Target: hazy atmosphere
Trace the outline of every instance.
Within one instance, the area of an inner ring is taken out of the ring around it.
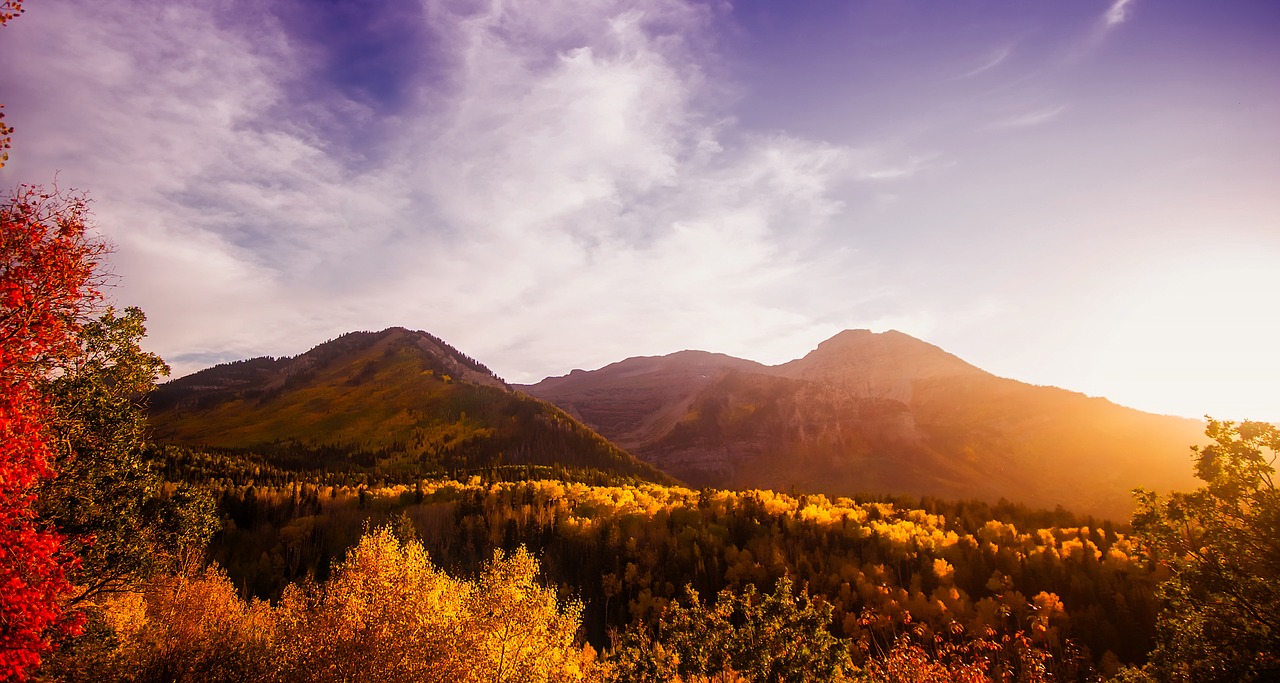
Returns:
[[[1077,390],[1156,413],[1279,421],[1280,170],[1280,3],[1131,0],[818,2],[544,1],[236,2],[36,0],[0,36],[0,101],[17,132],[1,183],[35,182],[88,190],[102,229],[114,244],[112,299],[147,311],[149,343],[181,375],[226,360],[296,353],[348,331],[401,325],[434,333],[516,383],[632,357],[700,347],[773,364],[798,357],[843,328],[899,329],[999,375]]]

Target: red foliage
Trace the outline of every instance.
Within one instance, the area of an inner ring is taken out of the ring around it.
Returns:
[[[25,11],[23,7],[23,0],[4,0],[0,5],[0,26],[6,25],[10,21],[14,19]]]
[[[22,185],[0,209],[0,680],[24,677],[58,636],[78,632],[80,616],[64,614],[60,599],[71,590],[65,575],[76,560],[60,549],[62,536],[39,525],[33,510],[34,488],[41,479],[52,476],[44,428],[48,408],[36,385],[59,361],[78,353],[75,337],[78,322],[99,298],[95,280],[97,261],[106,246],[88,237],[88,211],[84,198],[44,192],[40,187]]]
[[[7,126],[3,121],[5,115],[3,111],[0,111],[0,168],[2,168],[8,159],[8,151],[11,147],[11,137],[14,130],[12,126]],[[1,110],[4,105],[0,105]]]
[[[3,0],[0,4],[0,26],[3,26],[24,12],[23,0]],[[4,112],[0,111],[0,168],[3,168],[8,158],[8,150],[11,146],[11,136],[14,128],[3,124]],[[1,110],[4,105],[0,105]]]

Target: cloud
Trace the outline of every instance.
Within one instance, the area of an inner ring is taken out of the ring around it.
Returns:
[[[973,77],[990,70],[998,66],[1007,60],[1013,52],[1013,46],[1007,46],[992,51],[983,63],[972,69],[956,77],[956,80],[960,80]]]
[[[924,172],[952,165],[953,162],[942,161],[939,154],[922,154],[903,158],[891,157],[883,153],[863,150],[849,154],[859,162],[854,165],[853,176],[856,180],[876,182],[905,180]]]
[[[744,135],[700,102],[704,78],[691,37],[702,33],[707,16],[684,5],[652,3],[644,14],[620,7],[597,18],[599,28],[578,26],[599,5],[563,6],[564,17],[511,15],[510,11],[458,17],[437,13],[468,57],[443,109],[451,114],[443,126],[428,132],[420,143],[436,160],[419,168],[415,186],[428,189],[445,221],[468,235],[438,271],[419,273],[407,288],[419,289],[437,282],[485,281],[470,286],[468,298],[441,317],[444,328],[494,327],[492,311],[501,311],[497,333],[475,345],[500,344],[493,352],[511,358],[515,374],[532,380],[542,359],[558,355],[573,363],[609,362],[638,341],[654,353],[694,344],[715,347],[728,338],[764,338],[800,317],[760,301],[775,288],[802,277],[790,247],[840,211],[829,190],[846,166],[847,151],[782,135]],[[531,52],[528,40],[508,41],[511,31],[526,37],[544,32]],[[585,44],[551,50],[547,46],[573,45],[566,35],[591,36]],[[573,353],[564,352],[565,339],[577,340]]]
[[[1031,111],[996,121],[986,127],[992,130],[1028,128],[1044,124],[1055,119],[1065,110],[1065,106],[1052,106]]]
[[[1104,15],[1104,23],[1109,27],[1124,23],[1129,17],[1131,10],[1131,6],[1134,0],[1114,0]]]
[[[1127,22],[1132,14],[1133,5],[1135,0],[1112,0],[1106,11],[1102,15],[1091,20],[1088,29],[1079,35],[1063,56],[1067,63],[1079,62],[1094,54],[1115,30],[1119,26]]]
[[[427,2],[422,12],[425,55],[374,52],[363,69],[385,84],[371,91],[328,69],[321,26],[308,36],[262,9],[250,17],[207,3],[97,3],[85,1],[43,6],[17,25],[0,59],[26,54],[18,81],[1,83],[28,111],[12,173],[32,180],[63,169],[66,182],[92,191],[103,227],[118,246],[113,265],[123,280],[116,297],[148,311],[154,349],[174,360],[178,375],[214,358],[293,353],[345,331],[399,325],[429,329],[516,381],[533,380],[573,363],[608,362],[625,353],[670,351],[687,345],[768,350],[808,336],[836,304],[811,294],[816,281],[867,293],[866,273],[820,248],[818,236],[843,212],[834,188],[868,174],[866,162],[848,149],[783,134],[750,133],[738,127],[714,88],[714,10],[681,1]],[[915,161],[891,174],[914,173]],[[343,43],[341,55],[364,52]],[[400,20],[416,16],[398,6]]]

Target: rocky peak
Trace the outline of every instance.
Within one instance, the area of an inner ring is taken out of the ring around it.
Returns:
[[[948,376],[981,375],[986,373],[938,347],[895,330],[877,333],[864,329],[844,331],[823,342],[813,351],[802,358],[774,367],[773,372],[781,376],[836,386],[858,397],[891,399],[907,403],[912,398],[912,382],[921,379]]]

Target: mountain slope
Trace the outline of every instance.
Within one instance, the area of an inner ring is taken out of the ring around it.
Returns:
[[[150,399],[152,423],[158,440],[194,446],[250,449],[312,467],[335,467],[353,463],[390,473],[410,474],[516,464],[565,465],[660,481],[668,478],[629,455],[554,406],[511,389],[480,364],[428,333],[394,328],[375,333],[350,333],[293,358],[262,358],[217,366],[159,386]]]
[[[849,330],[836,335],[803,358],[772,367],[723,356],[688,351],[660,358],[630,359],[590,373],[581,371],[526,387],[528,392],[562,406],[598,431],[670,473],[696,485],[796,489],[840,495],[868,492],[1011,500],[1049,507],[1060,504],[1076,511],[1123,519],[1131,512],[1131,487],[1180,488],[1193,486],[1187,447],[1203,438],[1199,421],[1147,414],[1062,389],[1035,386],[993,376],[940,349],[902,333]]]
[[[578,370],[562,377],[547,378],[535,387],[548,398],[575,417],[609,432],[611,440],[625,448],[639,446],[666,433],[685,415],[692,397],[728,371],[764,372],[767,367],[755,362],[699,351],[683,351],[665,356],[630,358],[589,373]]]

